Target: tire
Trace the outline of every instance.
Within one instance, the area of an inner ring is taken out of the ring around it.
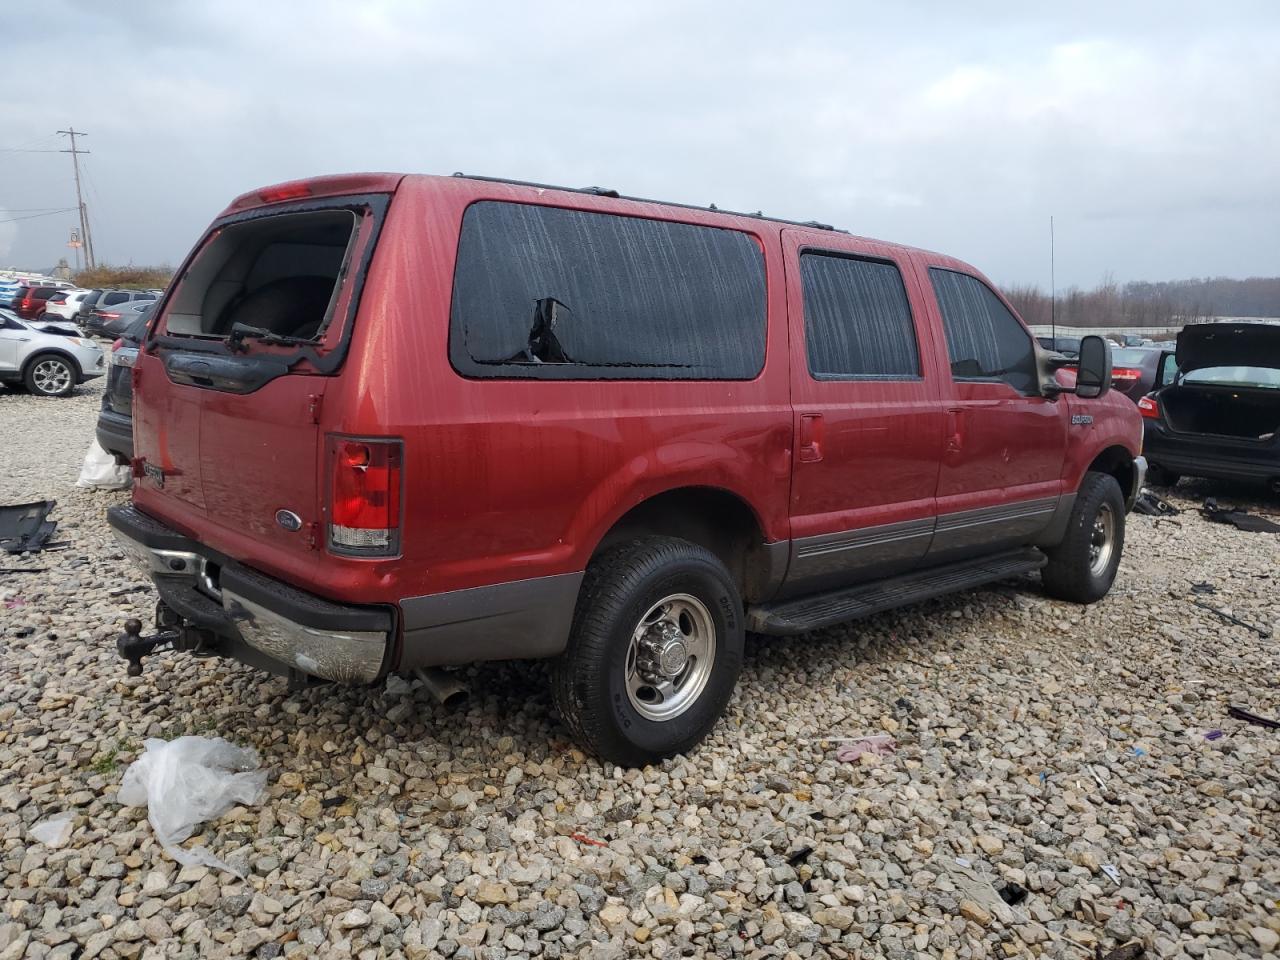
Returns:
[[[39,354],[28,363],[24,378],[25,385],[32,394],[48,397],[64,397],[71,393],[78,381],[78,373],[73,362],[62,356],[55,354]]]
[[[1063,540],[1048,552],[1049,561],[1040,573],[1046,592],[1055,598],[1085,604],[1095,602],[1106,595],[1115,580],[1123,549],[1125,528],[1125,505],[1120,486],[1114,478],[1105,474],[1088,471],[1080,485]]]
[[[708,550],[678,538],[641,537],[609,549],[589,564],[579,595],[568,646],[553,666],[553,695],[559,714],[580,744],[603,759],[628,767],[641,766],[690,750],[710,733],[731,697],[743,662],[744,612],[739,592],[724,565]],[[688,658],[680,668],[681,652]]]
[[[1155,464],[1149,464],[1146,476],[1147,482],[1152,485],[1164,487],[1171,487],[1177,485],[1182,475]]]

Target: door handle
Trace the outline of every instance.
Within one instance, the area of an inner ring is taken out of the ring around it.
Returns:
[[[819,462],[823,459],[822,445],[824,421],[821,414],[801,414],[800,419],[798,459],[802,462]]]
[[[959,407],[955,407],[947,409],[947,430],[946,453],[959,453],[963,447],[964,433],[963,429],[964,421],[964,409]]]

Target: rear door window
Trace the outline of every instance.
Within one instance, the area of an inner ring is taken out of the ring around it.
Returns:
[[[920,377],[919,355],[911,312],[900,272],[895,264],[828,253],[804,252],[800,258],[807,356],[810,373],[818,379],[912,379]]]
[[[457,371],[471,377],[590,379],[752,379],[763,368],[766,324],[764,259],[760,244],[750,235],[734,230],[534,205],[481,201],[468,207],[461,230],[451,312],[450,359]]]
[[[948,347],[952,378],[958,381],[1003,381],[1022,394],[1031,395],[1038,393],[1038,377],[1034,351],[1030,334],[987,285],[973,276],[942,268],[930,267],[929,273],[942,315]]]
[[[105,294],[100,298],[100,303],[105,306],[112,306],[120,303],[125,302],[130,298],[128,292],[113,291]]]

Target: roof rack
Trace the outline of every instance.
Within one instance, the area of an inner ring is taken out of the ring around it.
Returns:
[[[722,213],[733,216],[744,217],[834,232],[848,233],[848,231],[814,220],[800,221],[783,218],[766,216],[760,211],[751,213],[722,209],[713,204],[705,206],[622,195],[616,189],[594,186],[579,188],[499,177],[468,174],[460,171],[452,173],[453,177],[481,181],[531,187],[600,196],[637,202],[660,204],[679,208],[701,210]]]

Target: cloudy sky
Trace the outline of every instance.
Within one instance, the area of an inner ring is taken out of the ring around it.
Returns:
[[[356,170],[463,171],[574,185],[606,185],[630,194],[832,222],[858,233],[933,248],[970,260],[1001,283],[1048,283],[1048,220],[1056,217],[1058,285],[1093,285],[1109,271],[1119,280],[1280,274],[1280,6],[1273,1],[1074,3],[1061,13],[1032,12],[1028,3],[712,2],[653,0],[633,3],[353,2],[9,0],[8,20],[44,24],[45,39],[8,43],[0,72],[0,265],[48,266],[61,256],[75,213],[17,219],[75,203],[69,156],[55,152],[67,124],[87,131],[87,196],[98,258],[113,263],[176,263],[229,198],[254,186],[312,174]]]

